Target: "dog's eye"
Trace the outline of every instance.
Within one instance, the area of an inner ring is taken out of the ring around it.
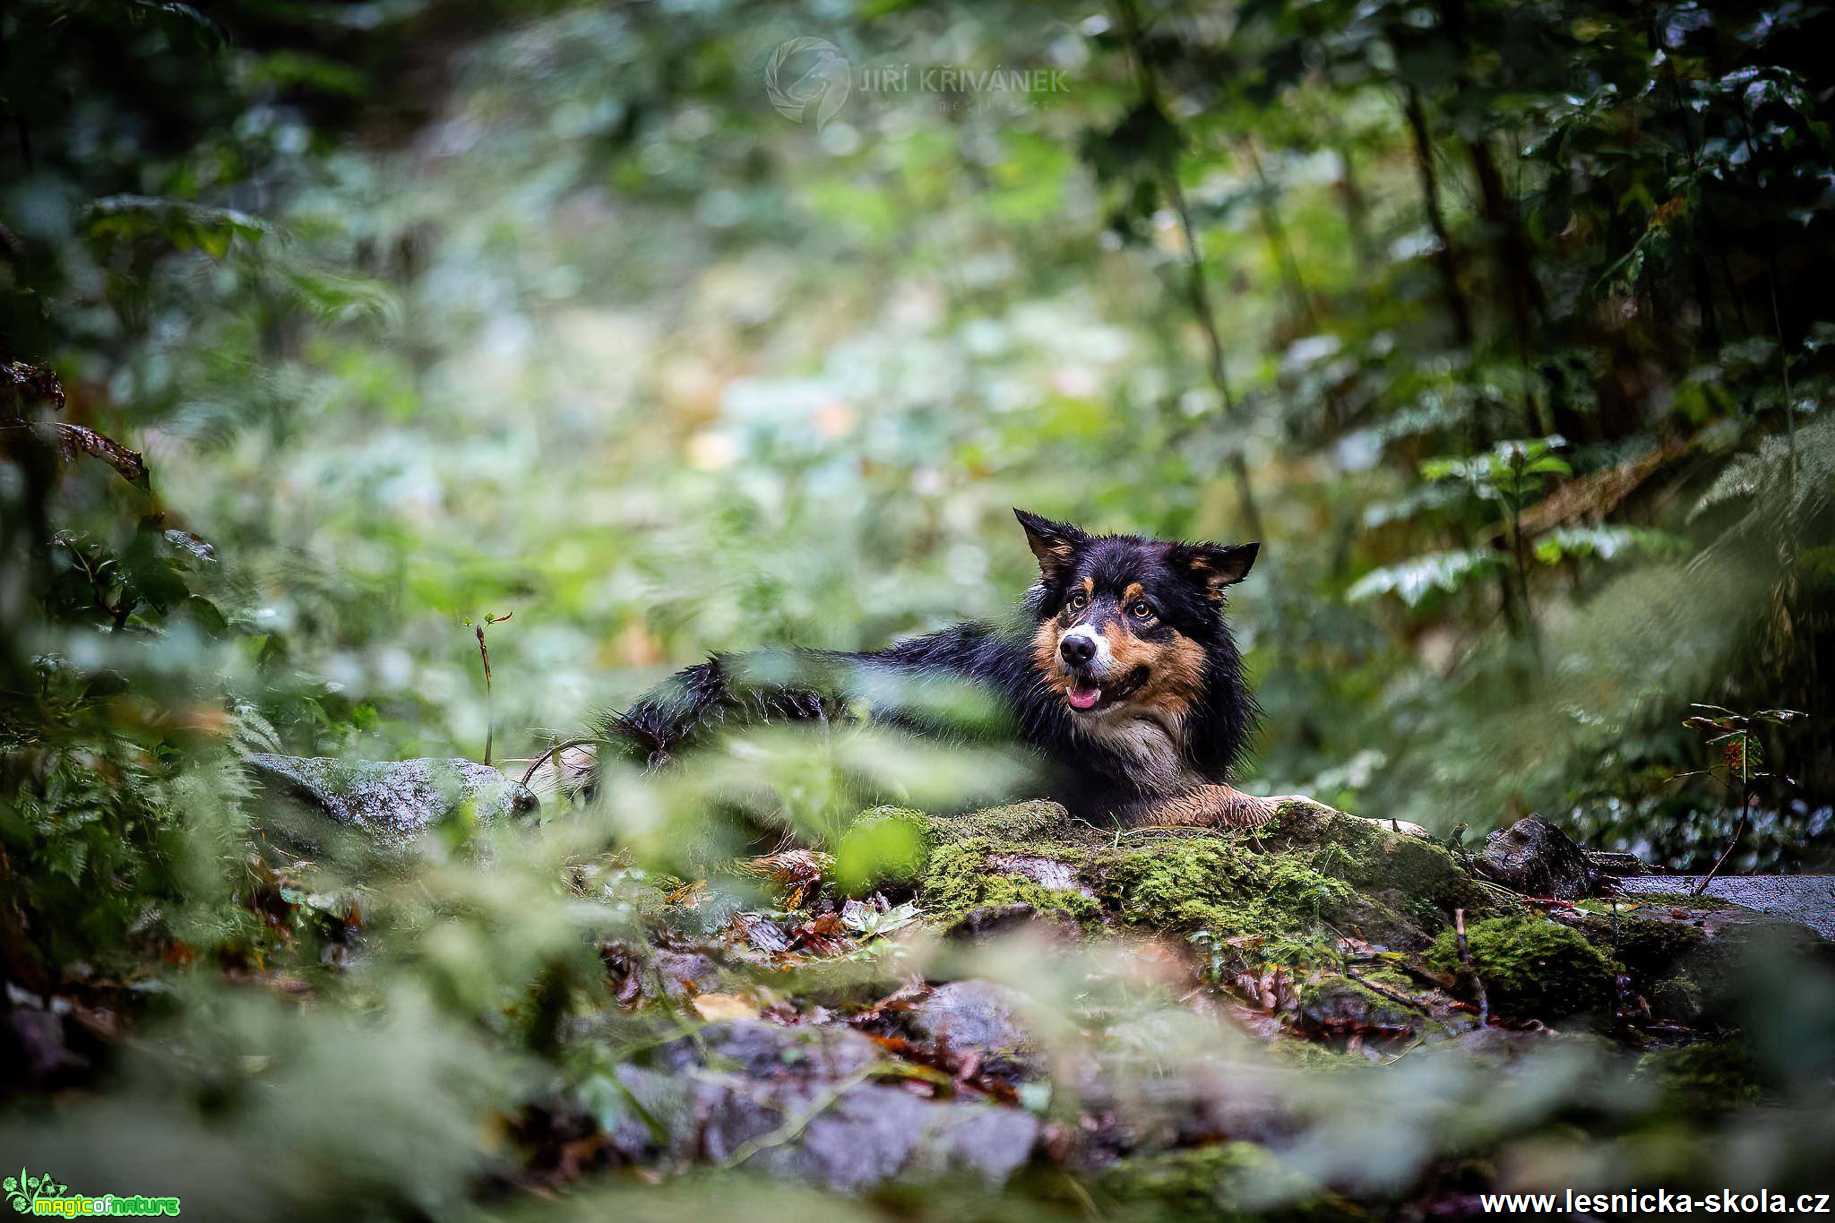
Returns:
[[[1073,593],[1068,600],[1068,605],[1071,610],[1075,611],[1083,609],[1088,604],[1088,598],[1085,592],[1080,590]]]
[[[1144,620],[1151,618],[1154,614],[1152,606],[1144,601],[1136,601],[1129,608],[1131,615],[1137,619]]]

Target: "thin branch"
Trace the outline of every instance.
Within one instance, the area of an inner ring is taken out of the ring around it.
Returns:
[[[737,1168],[759,1153],[795,1141],[812,1122],[834,1105],[849,1091],[882,1070],[882,1064],[875,1062],[838,1081],[819,1093],[809,1108],[773,1131],[741,1144],[725,1162],[724,1167],[728,1169]]]
[[[535,773],[543,763],[552,757],[571,748],[596,744],[599,740],[591,738],[578,738],[558,743],[545,750],[532,761],[520,779],[520,784],[527,786]]]
[[[481,655],[486,693],[487,733],[482,762],[487,765],[491,764],[493,752],[494,726],[492,671],[486,643],[485,628],[490,625],[509,621],[514,615],[513,611],[500,616],[488,613],[473,627]]]
[[[1693,895],[1699,896],[1704,894],[1709,886],[1738,844],[1747,826],[1750,807],[1753,796],[1744,786],[1740,817],[1730,842],[1712,866],[1707,874],[1693,890]]]
[[[1237,400],[1228,381],[1226,358],[1204,270],[1203,255],[1192,216],[1179,180],[1175,153],[1161,168],[1162,186],[1180,224],[1186,251],[1188,290],[1193,310],[1206,343],[1208,376],[1220,395],[1226,418],[1240,424]],[[1142,47],[1144,33],[1133,0],[1118,0],[1117,7],[1122,19],[1143,102],[1165,113],[1160,103],[1158,80]],[[1253,538],[1263,535],[1261,515],[1253,493],[1248,465],[1240,450],[1233,448],[1228,461],[1237,484],[1244,525]]]
[[[1457,908],[1455,912],[1455,929],[1458,953],[1463,967],[1471,979],[1475,988],[1480,1025],[1488,1025],[1489,1015],[1488,997],[1484,984],[1473,963],[1468,944],[1464,908]]]

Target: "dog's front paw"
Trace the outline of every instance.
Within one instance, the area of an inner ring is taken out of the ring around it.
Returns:
[[[1351,816],[1328,806],[1308,796],[1295,794],[1270,797],[1259,801],[1266,803],[1272,816],[1307,818],[1338,815],[1361,819],[1400,834],[1431,839],[1431,834],[1423,827],[1415,823],[1377,817]]]

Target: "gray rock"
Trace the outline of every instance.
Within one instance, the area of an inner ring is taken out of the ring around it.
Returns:
[[[1705,896],[1806,926],[1824,939],[1835,940],[1835,876],[1820,875],[1716,877],[1706,890]],[[1627,893],[1635,895],[1691,893],[1700,882],[1701,876],[1644,876],[1620,879],[1619,886]]]
[[[387,841],[404,844],[469,802],[480,825],[536,810],[540,802],[530,790],[506,778],[493,767],[462,759],[414,759],[397,762],[375,762],[252,753],[246,759],[260,778],[330,817],[337,824],[360,829]]]
[[[967,912],[946,931],[951,939],[968,940],[1008,935],[1024,929],[1049,938],[1074,941],[1080,936],[1075,920],[1063,912],[1054,910],[1042,913],[1029,904],[1018,902],[1004,905],[978,907]]]
[[[1585,851],[1557,827],[1537,817],[1529,817],[1489,834],[1484,851],[1475,858],[1476,870],[1485,877],[1525,895],[1574,900],[1588,896],[1597,878]]]
[[[1385,998],[1344,977],[1332,977],[1305,990],[1295,1020],[1296,1026],[1307,1035],[1326,1038],[1377,1033],[1412,1034],[1421,1027],[1422,1014]]]
[[[1616,878],[1648,875],[1652,873],[1651,867],[1633,854],[1624,852],[1602,851],[1587,849],[1584,854],[1597,875]]]
[[[1094,900],[1094,892],[1079,880],[1076,868],[1054,859],[1036,856],[1013,854],[990,854],[985,862],[989,870],[1003,874],[1015,875],[1028,879],[1046,890],[1073,892]]]
[[[693,1037],[659,1049],[656,1067],[620,1066],[617,1079],[664,1133],[661,1148],[675,1159],[727,1164],[848,1192],[867,1189],[899,1177],[968,1173],[999,1184],[1028,1160],[1041,1135],[1038,1119],[1023,1110],[964,1098],[925,1099],[893,1084],[864,1079],[884,1057],[871,1039],[845,1028],[780,1027],[758,1020],[709,1023]]]
[[[921,1039],[947,1047],[952,1054],[1010,1055],[1028,1050],[1032,1044],[1028,1032],[1015,1015],[1018,996],[1010,989],[987,981],[966,980],[942,985],[912,1010],[909,1021],[914,1034]]]

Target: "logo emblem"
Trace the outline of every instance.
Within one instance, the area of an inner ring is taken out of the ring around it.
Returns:
[[[67,1186],[57,1183],[49,1174],[31,1175],[22,1167],[17,1177],[9,1176],[4,1180],[4,1191],[10,1204],[17,1213],[32,1213],[36,1202],[43,1198],[54,1198],[67,1192]]]
[[[837,46],[821,38],[797,37],[782,42],[772,51],[764,70],[766,92],[773,106],[781,115],[799,124],[804,123],[813,106],[814,124],[819,132],[838,114],[847,100],[852,88],[850,64]]]

